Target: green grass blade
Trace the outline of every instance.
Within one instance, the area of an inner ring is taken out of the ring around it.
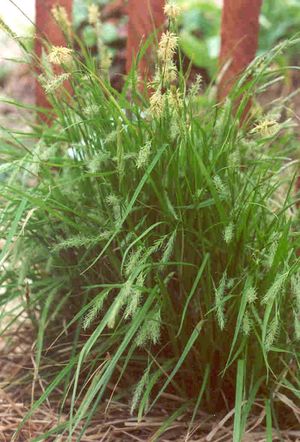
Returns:
[[[233,436],[233,442],[241,442],[243,434],[242,433],[243,429],[242,428],[242,417],[243,401],[244,387],[245,365],[245,360],[239,360],[237,366],[236,388],[235,405],[234,423]]]

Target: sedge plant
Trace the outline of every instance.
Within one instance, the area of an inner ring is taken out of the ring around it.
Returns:
[[[44,72],[40,78],[53,109],[44,112],[53,119],[49,127],[41,120],[22,133],[2,129],[1,158],[1,235],[5,240],[1,253],[1,296],[3,332],[22,321],[30,321],[36,337],[34,383],[42,378],[46,385],[23,420],[27,421],[42,403],[60,394],[60,411],[68,416],[51,429],[52,435],[64,434],[71,438],[80,426],[79,441],[103,401],[118,398],[131,403],[131,412],[141,419],[163,401],[165,393],[181,396],[184,409],[194,409],[192,421],[200,408],[213,412],[235,408],[234,441],[242,440],[249,416],[257,404],[266,410],[269,431],[280,422],[283,395],[292,403],[299,404],[300,384],[299,380],[300,292],[298,219],[294,188],[296,160],[289,121],[281,120],[287,107],[286,99],[265,111],[253,112],[244,118],[248,101],[277,80],[278,73],[270,68],[272,61],[287,46],[298,41],[282,43],[267,54],[254,60],[238,81],[224,103],[216,103],[213,85],[200,93],[201,77],[190,85],[182,66],[175,26],[176,8],[168,4],[169,28],[158,41],[155,72],[146,92],[135,65],[125,81],[120,93],[111,87],[106,63],[96,60],[82,47],[81,55],[76,54],[71,44],[65,48],[51,48],[43,63]],[[60,75],[52,73],[56,63],[64,70]],[[72,95],[63,87],[66,79],[71,86]],[[94,23],[100,29],[100,18],[96,13]]]

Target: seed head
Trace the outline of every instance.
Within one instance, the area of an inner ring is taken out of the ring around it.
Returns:
[[[59,65],[66,64],[70,64],[73,58],[72,56],[73,54],[73,50],[69,48],[65,47],[57,46],[53,46],[50,51],[48,55],[48,59],[50,63],[51,63]]]
[[[118,130],[114,130],[110,132],[107,136],[104,141],[104,144],[107,144],[115,142],[117,140],[118,134],[119,133]]]
[[[194,82],[191,86],[189,92],[189,94],[190,98],[194,98],[199,95],[201,89],[202,83],[202,76],[199,74],[197,74]]]
[[[221,199],[225,199],[228,198],[229,194],[227,187],[225,185],[220,177],[221,176],[216,175],[213,179],[216,189],[218,192]]]
[[[142,289],[144,285],[145,277],[145,273],[141,272],[136,281],[136,286],[132,292],[124,314],[125,319],[127,319],[134,316],[138,310],[142,294]]]
[[[157,344],[159,340],[160,334],[160,329],[161,321],[160,310],[156,310],[158,311],[153,312],[151,318],[150,318],[146,321],[145,321],[138,334],[136,338],[136,342],[137,346],[141,347],[143,346],[148,342],[152,342],[153,344]]]
[[[259,124],[258,123],[255,127],[253,131],[258,133],[264,137],[269,137],[273,135],[278,131],[279,127],[279,125],[276,120],[272,119],[264,119],[266,120],[262,120]]]
[[[266,350],[269,351],[275,340],[277,336],[278,332],[279,325],[279,321],[277,316],[275,316],[268,328],[267,333],[265,340],[265,342]]]
[[[137,265],[141,262],[141,256],[143,251],[143,247],[141,246],[134,252],[130,255],[125,267],[125,276],[129,277],[136,269]]]
[[[89,172],[94,173],[95,173],[100,170],[101,167],[103,163],[110,159],[110,153],[106,151],[101,151],[96,155],[95,155],[90,159],[88,160],[87,165]]]
[[[107,324],[108,328],[114,328],[116,319],[120,311],[126,303],[128,299],[132,292],[132,280],[128,279],[124,284],[119,293],[116,300],[113,308],[109,317]]]
[[[140,150],[136,161],[136,165],[138,169],[139,169],[147,165],[151,151],[151,143],[149,140]]]
[[[217,318],[220,329],[223,330],[225,326],[224,304],[223,300],[226,287],[227,276],[226,272],[224,272],[219,285],[215,290],[215,302]]]
[[[68,14],[64,6],[54,6],[51,10],[51,12],[53,16],[56,21],[61,27],[66,34],[71,35],[71,31],[72,27]]]
[[[175,230],[170,237],[164,249],[161,261],[162,264],[166,264],[170,259],[173,252],[175,242],[176,238],[176,230]]]
[[[244,335],[248,336],[250,334],[251,328],[251,319],[250,319],[248,311],[246,311],[244,316],[243,319],[242,328]]]
[[[231,222],[225,227],[224,234],[224,240],[228,245],[232,240],[233,238],[234,226],[232,222]]]
[[[167,95],[167,99],[170,112],[175,111],[179,111],[183,106],[183,102],[182,95],[179,89],[177,88],[172,88],[168,91]]]
[[[159,118],[162,114],[164,110],[165,104],[165,98],[160,89],[158,89],[151,95],[150,100],[150,114],[154,117],[155,117]]]
[[[108,205],[112,207],[113,213],[115,220],[116,221],[118,221],[120,219],[121,213],[121,207],[119,199],[116,195],[112,194],[107,196],[106,201],[108,204]]]
[[[92,307],[84,318],[83,325],[84,330],[86,330],[91,324],[98,314],[102,309],[105,300],[108,294],[108,292],[103,294],[102,294],[96,298]]]
[[[83,110],[83,112],[86,117],[90,117],[94,116],[98,112],[100,108],[99,106],[95,104],[93,104],[86,106]]]
[[[165,14],[169,19],[176,20],[178,17],[182,12],[182,8],[174,3],[173,1],[169,1],[165,4],[164,8],[164,12]]]
[[[131,415],[134,412],[143,394],[146,387],[149,383],[149,366],[148,366],[144,373],[142,377],[136,386],[133,396],[131,406]]]
[[[97,24],[100,20],[100,12],[98,6],[95,4],[91,4],[88,8],[88,18],[89,24],[93,25]]]
[[[110,68],[112,64],[112,60],[113,60],[112,56],[107,50],[103,50],[102,48],[102,55],[100,59],[100,66],[101,70],[106,71],[108,71]]]
[[[268,255],[266,256],[265,263],[268,269],[269,267],[269,270],[272,266],[274,259],[278,246],[278,242],[273,236],[272,240],[273,240],[271,244],[270,248],[268,252]]]
[[[163,82],[164,83],[169,83],[169,84],[175,81],[176,81],[178,73],[177,68],[175,64],[172,60],[167,60],[164,64],[162,71],[160,74],[161,79]]]
[[[63,74],[55,76],[48,78],[43,75],[39,75],[39,79],[47,95],[53,93],[61,87],[65,81],[66,81],[70,78],[70,74],[68,73],[63,73]]]
[[[256,290],[253,286],[249,286],[246,292],[247,303],[248,302],[250,304],[254,302],[257,298],[257,295]]]
[[[158,53],[158,55],[159,59],[164,62],[172,60],[173,57],[177,48],[178,42],[178,38],[175,33],[172,33],[168,31],[162,34],[159,44]]]
[[[17,36],[11,29],[4,21],[0,15],[0,30],[3,30],[6,34],[10,36],[11,38],[15,39],[19,38]]]
[[[106,202],[111,206],[119,205],[119,199],[115,194],[111,194],[106,197]]]
[[[226,285],[226,288],[230,290],[231,289],[233,288],[235,282],[235,278],[229,278]]]
[[[278,275],[275,280],[274,282],[268,290],[266,294],[262,300],[262,304],[266,304],[270,301],[273,301],[277,295],[278,295],[282,288],[287,278],[288,274],[287,273],[283,273],[285,274]]]
[[[171,122],[170,131],[170,135],[172,140],[174,141],[180,134],[180,128],[178,123],[177,118],[172,118]]]

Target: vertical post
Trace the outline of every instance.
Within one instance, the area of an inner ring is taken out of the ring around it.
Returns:
[[[129,15],[126,65],[127,72],[129,72],[132,64],[138,52],[142,45],[152,33],[162,28],[165,21],[164,11],[163,11],[165,0],[128,0],[128,17]],[[153,66],[153,61],[150,47],[139,63],[139,70],[143,78],[147,79],[151,71],[151,67]]]
[[[237,78],[254,58],[256,54],[258,44],[259,24],[259,17],[262,0],[224,0],[222,15],[221,34],[221,49],[219,61],[222,67],[228,62],[229,63],[220,82],[218,90],[218,95],[221,100],[226,97]]]
[[[36,32],[35,49],[37,57],[40,59],[42,55],[43,45],[43,39],[55,46],[64,46],[66,43],[63,33],[59,26],[54,19],[51,12],[52,8],[56,6],[60,6],[64,7],[71,22],[72,8],[72,0],[36,0]],[[49,102],[48,102],[43,89],[37,80],[36,82],[36,105],[42,107],[50,107]]]

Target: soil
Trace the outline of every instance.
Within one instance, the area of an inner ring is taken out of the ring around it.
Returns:
[[[159,405],[152,410],[150,414],[139,421],[136,416],[131,415],[130,406],[126,400],[116,399],[119,393],[115,386],[110,385],[112,397],[101,404],[97,413],[84,434],[80,438],[80,442],[155,442],[233,442],[233,428],[234,410],[230,409],[218,414],[208,414],[202,411],[197,413],[195,420],[191,423],[193,408],[179,412],[177,416],[167,429],[159,432],[165,421],[182,406],[183,401],[180,397],[169,394],[163,394]],[[21,429],[16,439],[12,437],[32,405],[32,392],[34,391],[36,400],[41,396],[46,386],[41,376],[34,383],[30,382],[34,372],[33,334],[30,328],[19,327],[14,333],[11,344],[1,351],[0,360],[0,442],[28,442],[59,425],[67,419],[67,413],[60,413],[60,405],[55,396],[55,391],[50,403],[45,401],[33,415],[29,418]],[[255,413],[250,417],[246,434],[243,438],[243,442],[266,442],[265,411],[263,403],[256,403],[255,408]],[[295,428],[283,431],[273,430],[272,441],[277,442],[281,441],[300,442],[300,430]],[[48,436],[46,440],[50,442],[66,442],[70,440],[67,435],[57,436]],[[79,426],[70,441],[78,441],[81,429]]]

